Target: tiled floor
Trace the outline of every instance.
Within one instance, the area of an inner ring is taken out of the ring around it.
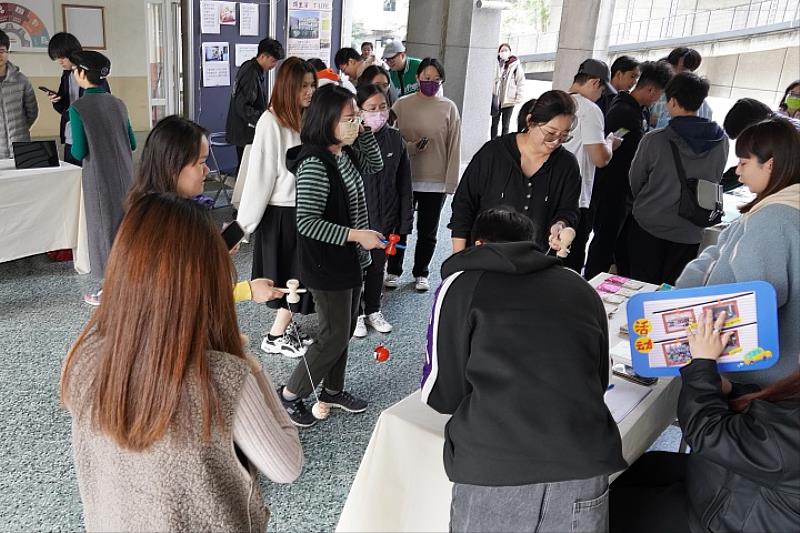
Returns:
[[[0,454],[0,530],[74,530],[82,528],[81,506],[71,458],[69,417],[59,405],[57,390],[61,362],[92,310],[81,302],[81,295],[95,288],[88,277],[75,274],[70,263],[52,263],[43,255],[0,265],[0,422],[2,429],[2,450]],[[423,340],[432,293],[420,295],[413,290],[409,273],[405,274],[403,288],[384,296],[384,313],[396,330],[385,336],[372,331],[365,340],[352,340],[348,370],[348,389],[370,401],[370,408],[362,415],[335,414],[312,429],[301,431],[307,466],[299,479],[289,486],[265,482],[262,490],[271,507],[270,531],[333,531],[379,412],[418,388],[424,347]],[[250,349],[257,354],[277,384],[282,382],[292,370],[297,361],[259,353],[258,344],[271,323],[272,311],[247,301],[238,307],[241,330],[250,337]],[[431,270],[435,272],[450,249],[445,223],[450,218],[447,206],[440,232],[440,245]],[[245,244],[235,258],[241,280],[249,276],[252,247]],[[655,444],[655,448],[676,450],[680,432],[672,427]],[[393,354],[389,362],[375,363],[371,351],[379,341],[385,342]],[[314,317],[299,319],[311,334],[315,331]],[[214,211],[220,222],[231,217],[229,209]],[[431,273],[431,283],[435,288],[440,280],[438,273]]]

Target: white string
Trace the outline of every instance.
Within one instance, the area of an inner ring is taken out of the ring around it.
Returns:
[[[291,308],[292,304],[287,301],[287,309],[290,313],[290,323],[294,326],[293,329],[294,335],[298,344],[301,349],[304,348],[297,325],[294,321],[294,314]],[[313,380],[306,357],[306,352],[302,350],[301,356],[307,371],[312,390],[317,402],[321,403],[316,390],[316,386]]]

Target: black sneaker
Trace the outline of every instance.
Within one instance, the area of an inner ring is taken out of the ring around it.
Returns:
[[[326,403],[333,407],[339,408],[351,413],[362,413],[367,409],[368,403],[361,399],[357,398],[345,391],[343,391],[335,395],[331,395],[323,388],[322,392],[319,395],[319,401]]]
[[[302,399],[298,398],[292,401],[286,400],[282,394],[284,387],[277,388],[278,395],[291,420],[296,426],[306,428],[310,427],[317,423],[317,419],[307,409]]]

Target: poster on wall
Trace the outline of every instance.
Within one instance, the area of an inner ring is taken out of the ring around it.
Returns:
[[[235,26],[237,21],[236,12],[236,2],[222,1],[217,2],[219,13],[219,23],[222,25],[231,25]]]
[[[218,1],[200,1],[200,13],[201,33],[206,34],[220,34],[220,22]]]
[[[228,42],[206,42],[202,44],[202,61],[203,87],[230,86],[230,47]]]
[[[52,0],[18,0],[14,2],[0,2],[0,29],[7,33],[11,41],[12,49],[16,51],[35,52],[46,52],[50,38],[55,32],[53,4]]]
[[[333,0],[289,0],[288,5],[288,47],[287,54],[291,56],[297,56],[304,59],[319,58],[328,63],[331,57],[332,14]]]
[[[235,46],[235,66],[239,67],[245,62],[253,58],[257,55],[258,49],[258,44],[246,44],[236,43]]]
[[[259,8],[258,4],[246,3],[239,3],[240,14],[240,36],[259,36]]]

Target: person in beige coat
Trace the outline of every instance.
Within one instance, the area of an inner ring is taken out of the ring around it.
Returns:
[[[525,74],[521,63],[517,57],[511,54],[510,44],[504,43],[499,46],[497,58],[498,64],[493,85],[492,102],[492,122],[490,134],[490,139],[508,133],[510,120],[514,107],[524,101],[524,94]],[[502,120],[502,133],[497,132],[498,127]]]
[[[257,470],[276,483],[290,483],[299,476],[304,460],[297,432],[280,403],[269,377],[253,357],[246,354],[237,323],[231,287],[232,269],[226,246],[206,209],[173,194],[148,194],[134,203],[123,220],[109,258],[102,301],[67,356],[62,372],[60,395],[72,418],[72,447],[86,530],[91,531],[265,531],[269,512],[260,492]]]

